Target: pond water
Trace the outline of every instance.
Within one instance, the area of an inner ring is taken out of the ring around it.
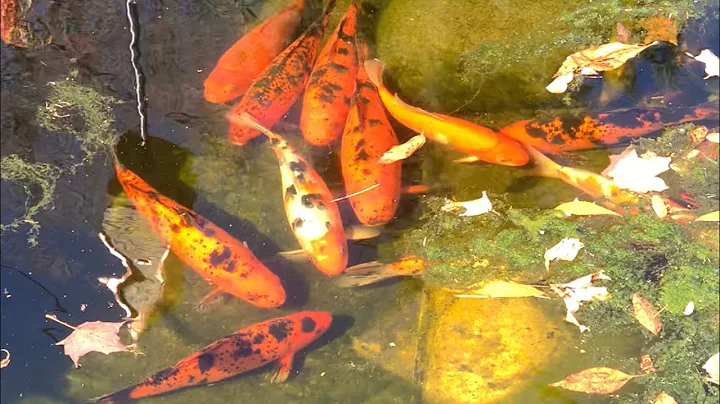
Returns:
[[[343,289],[304,260],[280,258],[278,253],[299,248],[285,217],[277,161],[268,144],[258,140],[242,147],[228,142],[225,114],[233,104],[211,104],[203,98],[203,83],[225,50],[256,24],[284,7],[283,0],[137,0],[139,63],[145,81],[147,140],[142,142],[125,1],[35,1],[22,5],[22,20],[30,39],[27,48],[2,44],[2,225],[19,224],[2,232],[1,315],[0,345],[11,353],[11,362],[0,374],[2,403],[72,403],[114,392],[138,382],[220,338],[254,323],[304,310],[328,311],[335,317],[330,331],[298,354],[289,381],[279,385],[265,379],[269,366],[219,383],[140,400],[144,402],[265,403],[642,403],[659,392],[633,381],[612,395],[587,395],[547,386],[575,372],[594,366],[620,367],[631,373],[650,337],[639,328],[585,333],[564,321],[565,307],[559,299],[460,299],[420,279],[392,280],[365,288]],[[387,64],[386,84],[408,103],[498,129],[519,119],[655,106],[663,96],[669,105],[690,107],[713,100],[717,109],[718,79],[703,80],[703,69],[680,55],[708,48],[718,55],[718,1],[685,2],[600,0],[593,2],[492,0],[375,0],[363,3],[360,30],[376,57]],[[241,240],[284,281],[288,301],[279,308],[261,309],[235,298],[197,305],[213,288],[172,253],[164,263],[164,286],[161,291],[151,271],[126,292],[127,298],[154,306],[135,353],[87,354],[78,369],[56,344],[72,331],[46,318],[48,312],[74,326],[90,321],[120,322],[126,313],[98,277],[120,277],[126,270],[97,237],[103,229],[126,255],[158,262],[165,248],[133,208],[115,176],[108,144],[114,145],[120,161],[163,194],[198,213]],[[461,200],[477,199],[485,190],[514,208],[551,208],[583,194],[560,180],[529,177],[523,168],[486,164],[464,165],[451,162],[463,154],[430,142],[403,163],[402,185],[426,184],[429,194]],[[655,15],[679,27],[678,43],[645,52],[620,71],[584,80],[582,89],[567,95],[552,95],[544,89],[567,54],[616,39],[616,23],[625,23],[639,43]],[[392,242],[422,226],[425,194],[403,194],[395,217],[376,239],[349,242],[350,266],[406,253],[392,250]],[[274,129],[288,137],[322,175],[333,194],[344,194],[338,146],[311,147],[299,135],[300,106],[298,102]],[[562,163],[600,172],[621,148],[562,154]],[[692,388],[673,390],[693,395],[675,397],[681,403],[717,402],[718,387],[701,381],[699,373]],[[302,28],[320,15],[320,1],[307,1]],[[339,0],[326,31],[331,33],[350,3]],[[338,202],[346,226],[358,224],[348,202]],[[416,134],[390,119],[401,143]],[[708,321],[717,328],[717,308],[709,303]],[[707,347],[699,342],[692,347],[703,356]],[[690,378],[707,358],[698,358]],[[9,165],[12,154],[26,162]],[[708,197],[717,211],[717,195]]]

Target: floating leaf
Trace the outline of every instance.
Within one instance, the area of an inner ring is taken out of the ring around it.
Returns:
[[[639,375],[629,375],[623,372],[607,367],[595,367],[570,375],[561,381],[549,384],[552,386],[559,387],[573,391],[598,394],[610,394],[620,389],[630,380]]]
[[[656,335],[658,335],[662,327],[660,319],[658,315],[659,313],[657,309],[637,292],[632,295],[633,314],[643,327],[644,327]]]
[[[663,218],[667,216],[668,212],[667,206],[663,198],[659,195],[653,195],[651,198],[651,205],[653,210],[659,218]]]
[[[426,141],[426,137],[422,133],[413,137],[404,143],[399,145],[394,146],[384,153],[378,161],[381,164],[390,164],[397,161],[403,160],[409,157],[417,150],[424,145]]]
[[[653,154],[647,153],[639,157],[634,147],[630,146],[622,154],[610,156],[611,163],[601,174],[612,178],[617,185],[622,189],[627,189],[635,192],[644,193],[651,191],[659,192],[669,188],[662,179],[656,176],[668,170],[671,159],[670,157],[660,157]]]
[[[658,394],[653,400],[652,404],[678,404],[676,400],[674,398],[663,391]]]
[[[720,353],[716,353],[708,359],[702,368],[708,373],[707,379],[708,381],[717,385],[720,384]]]
[[[125,321],[116,323],[96,321],[84,323],[76,327],[57,319],[54,315],[46,314],[46,318],[51,319],[74,330],[68,337],[55,345],[63,345],[65,354],[69,356],[75,365],[75,367],[79,367],[79,359],[86,354],[90,352],[100,352],[106,354],[129,351],[132,349],[124,345],[120,340],[118,333],[120,329],[125,323]]]
[[[694,302],[690,301],[686,306],[683,311],[683,313],[685,316],[689,316],[690,315],[694,312],[695,306]]]
[[[492,210],[492,204],[484,190],[482,193],[482,197],[478,199],[464,202],[447,201],[441,208],[444,211],[451,211],[459,208],[463,208],[466,210],[458,216],[474,216],[486,213]]]
[[[11,356],[9,351],[6,349],[0,349],[0,352],[4,353],[6,355],[0,361],[0,369],[7,367],[9,365]]]
[[[521,284],[514,282],[496,280],[485,284],[481,287],[461,294],[456,294],[455,297],[466,298],[507,298],[530,297],[548,298],[540,290],[530,285]]]
[[[555,210],[559,210],[571,215],[587,216],[592,215],[607,215],[622,216],[617,213],[591,202],[574,200],[576,201],[563,203],[555,208]]]
[[[720,211],[715,211],[700,216],[694,220],[696,221],[716,222],[720,221]]]
[[[698,56],[694,56],[689,53],[685,53],[689,56],[705,64],[705,70],[706,76],[703,78],[706,79],[719,76],[720,64],[718,57],[709,49],[703,49]]]
[[[579,239],[573,238],[565,238],[545,252],[544,257],[546,270],[549,270],[549,265],[551,261],[560,260],[573,261],[577,255],[580,249],[584,247],[584,245]]]

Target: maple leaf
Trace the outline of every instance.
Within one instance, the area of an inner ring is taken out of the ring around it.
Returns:
[[[599,279],[606,280],[612,280],[602,272],[596,272],[577,279],[568,283],[560,284],[551,284],[550,287],[554,291],[562,298],[566,306],[566,321],[577,326],[581,333],[589,329],[589,327],[580,324],[575,317],[575,313],[579,310],[581,302],[595,300],[604,300],[608,298],[609,294],[606,287],[598,287],[592,286],[592,282]]]
[[[557,244],[546,251],[544,257],[546,270],[549,270],[549,265],[551,261],[560,260],[573,261],[577,255],[580,249],[584,247],[584,245],[579,239],[573,238],[565,238]]]
[[[115,323],[98,321],[87,322],[75,327],[56,318],[54,315],[46,314],[45,317],[73,329],[73,332],[66,338],[55,344],[64,346],[64,351],[72,360],[76,368],[79,367],[79,359],[86,354],[90,352],[100,352],[105,354],[109,354],[115,352],[124,352],[133,350],[121,342],[118,334],[125,321]]]
[[[413,137],[404,143],[392,147],[382,155],[378,161],[381,164],[390,164],[407,158],[413,154],[417,150],[424,145],[426,141],[426,137],[422,133]]]
[[[644,327],[656,335],[658,335],[662,327],[658,310],[638,293],[637,292],[632,295],[633,314],[643,327]]]
[[[707,379],[708,381],[717,385],[720,384],[720,353],[716,353],[708,359],[702,368],[708,373]]]
[[[462,202],[456,202],[448,200],[441,208],[442,210],[448,212],[459,208],[463,208],[466,210],[458,216],[474,216],[486,213],[492,210],[492,204],[484,190],[481,198],[474,200]]]
[[[641,193],[646,193],[650,191],[659,192],[669,188],[664,181],[656,176],[668,170],[671,159],[670,157],[660,157],[650,153],[646,153],[641,157],[639,157],[634,147],[630,146],[622,154],[610,156],[611,163],[601,174],[612,178],[619,188]]]
[[[593,367],[571,375],[560,381],[550,384],[550,386],[559,387],[570,390],[580,392],[600,394],[610,394],[620,389],[630,380],[640,375],[629,375],[621,371],[606,367]]]
[[[652,404],[678,404],[676,400],[674,398],[663,391],[662,391],[654,398]]]

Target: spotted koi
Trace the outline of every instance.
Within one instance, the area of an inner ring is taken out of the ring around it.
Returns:
[[[231,112],[235,114],[248,113],[262,125],[266,127],[273,127],[293,105],[304,90],[317,56],[317,52],[328,22],[330,11],[334,8],[335,0],[330,0],[321,18],[316,21],[298,38],[287,48],[277,56],[273,60],[252,84],[243,96],[238,104],[233,107]],[[247,126],[230,124],[229,137],[232,142],[241,145],[258,136],[261,132]]]
[[[107,404],[112,403],[119,403],[162,394],[193,386],[215,383],[263,366],[275,361],[275,370],[270,380],[277,383],[285,381],[289,376],[292,366],[294,355],[324,334],[331,325],[332,317],[328,312],[312,312],[306,311],[257,323],[218,340],[197,352],[179,361],[174,365],[157,373],[138,384],[108,395],[94,399],[90,402]]]
[[[139,213],[150,223],[152,228],[181,260],[216,287],[214,293],[225,292],[262,308],[270,308],[279,306],[285,302],[286,294],[279,278],[257,259],[245,245],[205,218],[161,194],[133,172],[125,168],[115,158],[115,168],[119,181],[128,197],[136,207]]]
[[[717,103],[706,103],[693,108],[683,107],[660,109],[647,109],[635,108],[605,112],[594,115],[570,116],[559,116],[548,119],[528,120],[519,121],[502,128],[500,133],[529,145],[545,153],[557,153],[576,150],[589,149],[626,143],[633,139],[650,135],[663,129],[667,126],[696,121],[711,120],[717,121],[719,114]]]
[[[336,276],[344,270],[348,261],[347,243],[338,206],[333,200],[332,195],[326,184],[317,172],[284,138],[261,125],[248,114],[244,113],[239,116],[230,113],[226,116],[232,123],[249,125],[267,135],[279,162],[283,192],[283,200],[289,225],[300,245],[317,269],[329,276]]]
[[[204,83],[204,99],[213,103],[222,103],[233,100],[241,95],[246,91],[253,81],[288,44],[291,40],[301,21],[301,16],[305,6],[304,0],[293,0],[290,4],[255,27],[236,42],[222,55]]]
[[[352,3],[322,50],[315,66],[310,76],[303,98],[300,126],[305,140],[311,145],[326,145],[338,139],[342,133],[350,106],[351,98],[355,88],[355,79],[358,68],[358,61],[355,42],[357,19],[357,7]]]
[[[378,184],[378,186],[368,191],[349,198],[353,210],[361,223],[369,226],[385,224],[393,218],[398,206],[401,189],[401,161],[388,164],[379,164],[378,161],[383,154],[392,147],[399,144],[398,140],[385,113],[376,88],[369,79],[364,67],[359,67],[357,75],[356,93],[353,104],[348,114],[341,143],[341,165],[346,194],[350,195]],[[361,54],[367,54],[367,47],[361,43]]]
[[[430,140],[450,146],[459,151],[471,156],[475,159],[497,164],[512,166],[521,166],[527,164],[529,157],[525,149],[516,141],[506,136],[500,135],[488,128],[477,124],[447,115],[436,113],[432,113],[405,103],[396,95],[392,95],[382,83],[383,64],[379,60],[373,59],[364,62],[368,77],[378,89],[380,97],[385,107],[392,116],[402,124],[416,132],[423,133]]]

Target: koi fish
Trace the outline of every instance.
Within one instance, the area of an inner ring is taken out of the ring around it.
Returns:
[[[331,325],[332,315],[326,312],[312,312],[306,311],[257,323],[218,340],[197,352],[179,361],[174,365],[158,372],[140,383],[114,393],[94,399],[90,402],[109,404],[124,402],[161,394],[193,386],[215,383],[276,361],[274,372],[270,379],[274,383],[284,382],[290,374],[294,355],[324,334]]]
[[[228,293],[261,308],[271,308],[279,306],[285,302],[286,294],[279,278],[257,259],[245,245],[208,220],[193,211],[162,195],[133,172],[123,167],[115,158],[115,168],[120,184],[141,215],[150,223],[153,229],[179,258],[217,288],[207,297],[223,292]]]
[[[384,66],[379,60],[365,60],[364,64],[370,81],[377,87],[381,99],[385,107],[395,119],[405,126],[418,133],[423,133],[429,139],[442,144],[449,145],[455,149],[471,156],[478,160],[486,161],[491,163],[512,166],[521,166],[527,164],[529,157],[524,148],[516,141],[506,136],[500,135],[488,128],[468,121],[442,114],[429,112],[405,103],[396,95],[392,95],[383,84],[382,77]]]
[[[311,145],[326,145],[339,138],[343,130],[350,106],[351,98],[355,88],[355,78],[358,68],[358,60],[355,47],[355,40],[357,20],[357,7],[352,3],[334,32],[321,52],[317,62],[310,76],[303,100],[300,124],[304,139]]]
[[[293,105],[305,88],[311,71],[316,59],[318,47],[323,37],[329,18],[330,11],[334,8],[335,0],[330,0],[321,18],[315,22],[298,38],[287,48],[277,56],[273,60],[250,87],[237,105],[232,108],[231,113],[238,114],[244,112],[248,113],[262,125],[266,127],[273,127]],[[241,145],[258,136],[261,132],[248,126],[230,124],[229,137],[232,142]]]
[[[717,120],[719,115],[717,103],[706,103],[694,108],[683,107],[663,109],[644,109],[636,108],[606,112],[595,115],[584,115],[579,117],[567,116],[560,116],[545,120],[522,120],[509,125],[500,130],[500,133],[529,145],[545,153],[552,153],[595,148],[629,142],[633,139],[649,135],[671,125],[704,120]]]
[[[375,261],[361,264],[350,267],[338,278],[335,285],[346,288],[365,286],[379,282],[390,278],[403,276],[414,277],[421,275],[424,271],[425,267],[425,263],[423,259],[415,256],[406,256],[392,263],[383,263]]]
[[[248,125],[260,131],[268,137],[279,162],[283,192],[283,198],[288,222],[298,242],[318,270],[329,276],[336,276],[344,270],[348,261],[347,243],[338,206],[332,199],[332,194],[321,177],[303,157],[282,137],[266,128],[256,121],[248,113],[243,113],[239,116],[230,112],[227,116],[229,120],[237,125]]]
[[[378,184],[375,188],[348,198],[353,210],[361,223],[369,226],[385,224],[393,218],[399,203],[401,188],[401,163],[379,164],[378,161],[387,150],[399,143],[381,104],[376,88],[369,80],[363,67],[358,70],[355,99],[348,115],[341,143],[341,165],[346,194],[350,195]]]
[[[293,0],[290,4],[261,23],[237,41],[222,55],[204,83],[204,97],[208,102],[217,103],[223,103],[239,97],[248,89],[252,82],[289,43],[301,20],[301,15],[305,7],[304,0]]]

